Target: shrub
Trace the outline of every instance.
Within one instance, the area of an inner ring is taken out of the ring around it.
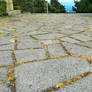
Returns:
[[[6,15],[7,14],[6,10],[7,12],[6,8],[7,10],[6,6],[7,8],[6,3],[5,1],[0,1],[0,16]]]

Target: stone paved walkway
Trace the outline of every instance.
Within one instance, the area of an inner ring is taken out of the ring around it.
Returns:
[[[92,14],[48,14],[50,15],[42,14],[32,14],[26,13],[24,14],[18,15],[14,17],[12,17],[0,18],[0,92],[92,92],[92,39]]]

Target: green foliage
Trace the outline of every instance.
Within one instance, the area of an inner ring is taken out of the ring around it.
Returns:
[[[1,16],[8,14],[6,12],[6,2],[4,1],[0,1],[0,16]]]
[[[51,0],[51,5],[56,8],[56,12],[59,13],[63,13],[61,12],[65,13],[65,9],[64,6],[59,3],[58,0]]]
[[[49,13],[57,13],[57,9],[53,6],[49,5]]]
[[[45,0],[14,0],[14,9],[16,9],[16,7],[21,7],[19,8],[23,11],[34,13],[32,12],[37,13],[35,12],[39,13],[44,12],[44,6]]]
[[[73,7],[73,10],[76,11],[77,13],[92,13],[92,0],[81,0],[79,3],[78,1],[75,1],[75,7]],[[76,8],[75,7],[76,7]]]
[[[44,13],[46,10],[46,4],[47,2],[44,0],[13,0],[14,5],[14,9],[21,9],[23,13],[24,12],[27,11],[25,12],[38,13]],[[49,6],[49,12],[51,13],[64,12],[65,12],[65,10],[63,6],[58,2],[58,7],[53,6],[49,4],[48,3]]]

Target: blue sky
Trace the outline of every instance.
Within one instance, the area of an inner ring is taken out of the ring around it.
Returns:
[[[74,0],[58,0],[59,2],[65,6],[67,12],[72,12],[72,6],[74,6]],[[49,2],[51,1],[49,0],[45,0]]]
[[[60,2],[73,2],[75,0],[57,0]],[[48,1],[50,2],[50,0],[45,0]]]

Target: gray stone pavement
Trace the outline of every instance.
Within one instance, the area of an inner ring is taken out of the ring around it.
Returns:
[[[22,14],[11,17],[0,18],[0,92],[84,92],[92,92],[92,39],[92,14],[35,14],[26,13]]]

